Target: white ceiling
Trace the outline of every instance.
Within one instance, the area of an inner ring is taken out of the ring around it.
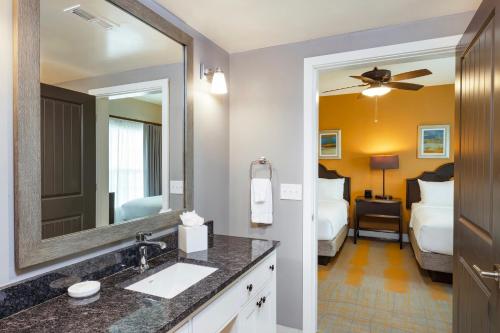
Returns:
[[[183,56],[183,50],[182,46],[149,26],[107,2],[103,0],[41,0],[41,70],[42,82],[52,84],[73,80],[119,72],[157,65],[182,62]],[[81,3],[82,8],[96,16],[104,18],[118,25],[110,30],[106,30],[73,14],[62,12],[67,8]]]
[[[155,0],[173,13],[226,50],[231,53],[300,41],[339,34],[410,22],[424,19],[476,10],[482,0],[316,0],[212,0],[208,1],[184,0]]]
[[[379,68],[387,69],[391,71],[393,75],[408,71],[426,68],[433,73],[430,75],[410,80],[402,81],[405,82],[422,84],[428,86],[447,84],[452,84],[455,80],[455,57],[451,56],[443,58],[421,60],[403,63],[383,63],[377,64]],[[348,77],[351,75],[359,75],[365,72],[373,69],[374,65],[369,65],[352,68],[326,71],[320,73],[319,84],[320,92],[322,96],[358,93],[365,89],[364,87],[353,88],[322,94],[323,91],[350,86],[363,83],[361,81]]]
[[[146,102],[161,106],[162,104],[162,94],[161,92],[159,93],[151,93],[143,96],[135,97],[135,99]]]

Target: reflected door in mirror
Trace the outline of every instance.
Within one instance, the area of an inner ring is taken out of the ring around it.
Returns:
[[[80,231],[95,227],[96,183],[95,163],[96,159],[95,150],[96,145],[95,138],[95,97],[90,95],[48,85],[41,84],[41,129],[42,193],[42,235],[43,239]]]

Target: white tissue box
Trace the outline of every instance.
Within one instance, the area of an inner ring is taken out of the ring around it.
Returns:
[[[207,250],[208,246],[208,229],[206,225],[196,226],[189,226],[179,225],[178,230],[178,239],[179,249],[187,253],[199,251]]]

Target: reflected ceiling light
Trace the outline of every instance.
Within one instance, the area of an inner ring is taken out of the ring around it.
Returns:
[[[151,92],[145,91],[140,91],[138,92],[133,92],[120,94],[112,95],[108,96],[108,99],[111,100],[116,100],[120,99],[138,97],[147,95]]]
[[[206,78],[211,84],[211,92],[214,94],[227,94],[228,90],[224,73],[220,67],[215,68],[215,70],[211,68],[205,68],[205,66],[201,63],[200,72],[200,78]]]
[[[371,87],[366,89],[361,92],[364,96],[371,97],[376,97],[385,95],[391,91],[391,88],[384,86],[373,86]]]

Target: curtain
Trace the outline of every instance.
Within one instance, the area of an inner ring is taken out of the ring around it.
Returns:
[[[144,192],[145,196],[157,196],[162,194],[162,187],[161,189],[162,181],[161,173],[162,167],[162,127],[158,125],[144,124],[144,171]]]
[[[115,207],[120,207],[122,204],[131,200],[144,197],[144,175],[143,144],[144,128],[143,123],[113,118],[109,118],[109,191],[115,193]]]

